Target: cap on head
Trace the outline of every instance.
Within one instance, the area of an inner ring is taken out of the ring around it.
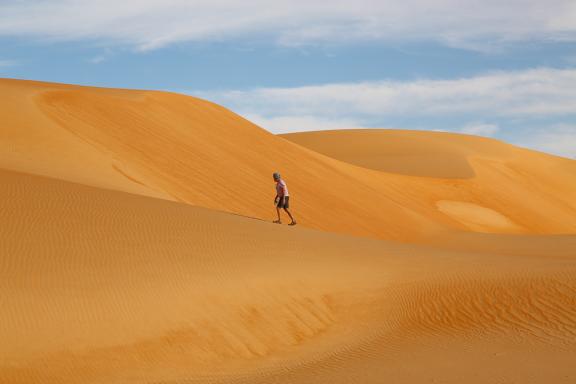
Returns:
[[[280,180],[280,177],[281,179],[280,173],[276,172],[274,172],[273,175],[274,180]]]

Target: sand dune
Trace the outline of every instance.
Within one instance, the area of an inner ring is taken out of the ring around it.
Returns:
[[[518,257],[490,254],[469,254],[285,227],[176,203],[2,170],[0,189],[2,222],[11,222],[2,232],[0,276],[2,326],[0,330],[0,383],[134,382],[291,383],[303,382],[378,383],[385,377],[401,382],[460,382],[464,376],[467,382],[573,382],[576,374],[570,361],[576,358],[576,256],[556,255]]]
[[[416,133],[365,132],[351,139],[350,134],[318,133],[327,148],[317,148],[308,140],[297,140],[295,136],[275,136],[221,107],[199,99],[161,92],[118,90],[10,80],[1,80],[0,87],[1,117],[7,128],[2,131],[0,168],[47,176],[99,187],[157,197],[268,220],[273,218],[271,172],[281,170],[289,184],[300,225],[327,231],[411,242],[422,241],[431,234],[455,230],[492,233],[559,234],[576,232],[576,181],[573,161],[545,155],[478,137]],[[345,149],[353,157],[365,152],[370,154],[372,170],[364,160],[352,161],[349,156],[339,156]]]
[[[421,200],[433,200],[438,210],[463,225],[466,231],[496,233],[573,233],[574,216],[572,212],[576,205],[576,162],[571,160],[521,148],[492,139],[475,136],[449,133],[382,129],[308,132],[281,135],[286,139],[323,154],[355,165],[392,174],[418,177],[403,180],[407,188],[404,192],[419,191]],[[532,221],[526,216],[534,214],[565,221],[566,230],[550,231]],[[555,215],[556,209],[571,213],[562,219]],[[439,193],[447,198],[438,199]],[[531,205],[531,210],[524,209]]]
[[[0,88],[0,266],[0,383],[403,383],[574,383],[576,377],[576,162],[520,148],[494,140],[463,135],[387,130],[320,132],[275,136],[219,106],[200,99],[162,92],[106,89],[3,79]],[[299,227],[272,225],[274,191],[270,174],[279,169],[288,181]]]

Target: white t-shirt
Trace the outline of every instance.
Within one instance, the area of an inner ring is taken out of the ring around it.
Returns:
[[[276,187],[277,195],[280,197],[285,197],[289,196],[289,194],[287,186],[285,182],[282,179],[277,182]]]

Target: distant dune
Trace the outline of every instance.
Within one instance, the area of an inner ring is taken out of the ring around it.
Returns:
[[[281,135],[285,138],[293,142],[334,158],[363,167],[386,172],[412,176],[457,179],[468,179],[477,176],[472,160],[490,159],[503,162],[514,157],[524,163],[531,158],[539,161],[548,160],[546,155],[536,153],[532,151],[522,151],[518,148],[508,144],[484,137],[442,132],[400,130],[356,129],[349,130],[306,132]],[[552,161],[559,162],[558,158]]]
[[[433,132],[386,130],[326,131],[275,136],[216,104],[171,93],[96,88],[0,79],[0,309],[0,383],[343,383],[576,383],[576,171],[576,162],[480,137]],[[284,174],[293,197],[293,210],[302,225],[291,227],[272,224],[274,191],[270,173],[277,170]]]

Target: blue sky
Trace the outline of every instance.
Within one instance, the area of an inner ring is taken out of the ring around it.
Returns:
[[[293,1],[279,0],[273,3],[261,0],[141,0],[137,1],[23,0],[0,3],[0,76],[100,86],[167,90],[200,96],[222,104],[273,132],[369,127],[442,130],[491,136],[521,145],[569,157],[576,158],[576,2],[563,0],[539,1],[527,0],[491,1],[421,0]]]

